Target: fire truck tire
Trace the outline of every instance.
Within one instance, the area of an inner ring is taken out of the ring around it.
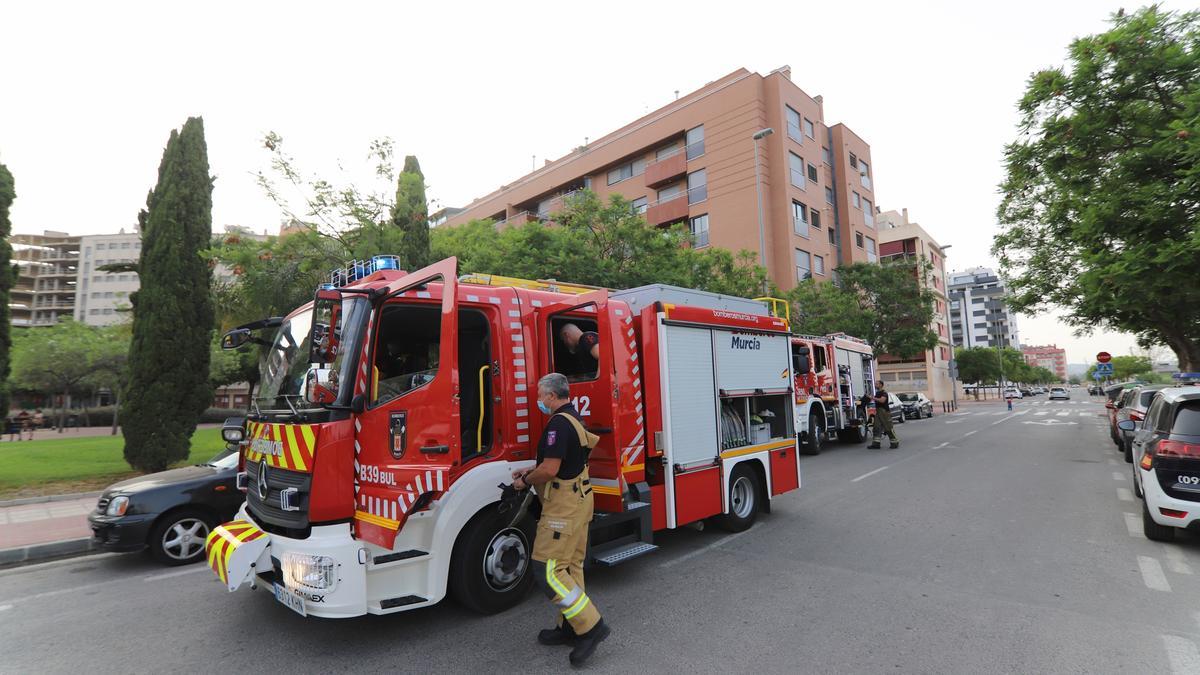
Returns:
[[[168,512],[159,518],[152,528],[147,541],[149,551],[158,562],[172,566],[184,565],[198,561],[204,556],[205,542],[208,535],[214,526],[213,518],[210,514],[196,509],[185,508]]]
[[[810,413],[808,426],[807,439],[803,446],[803,454],[808,455],[820,455],[825,434],[824,419],[817,411]]]
[[[469,609],[482,614],[495,614],[515,606],[524,599],[533,581],[530,571],[533,546],[534,526],[532,519],[528,518],[516,528],[510,527],[511,514],[506,518],[492,506],[475,516],[461,532],[455,545],[450,565],[448,582],[450,592],[459,603]]]
[[[758,515],[762,492],[758,473],[749,466],[750,462],[743,462],[735,468],[729,482],[729,512],[719,517],[716,522],[721,528],[731,532],[741,532],[752,526]]]

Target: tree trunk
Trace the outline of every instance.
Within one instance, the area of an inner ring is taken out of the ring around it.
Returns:
[[[1165,330],[1163,332],[1168,338],[1168,344],[1177,357],[1180,372],[1196,372],[1200,367],[1200,343],[1188,337],[1183,331]]]
[[[111,435],[118,435],[119,425],[120,397],[120,387],[113,388],[114,398],[114,409]]]
[[[66,410],[68,399],[68,389],[63,391],[58,409],[57,433],[62,434],[63,432],[63,426],[65,422]]]

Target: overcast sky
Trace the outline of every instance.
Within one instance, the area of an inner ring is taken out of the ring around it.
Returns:
[[[1003,144],[1014,136],[1015,104],[1033,70],[1062,62],[1071,38],[1099,31],[1121,3],[1107,0],[981,3],[860,1],[852,3],[470,3],[252,2],[166,3],[8,3],[0,16],[0,159],[15,175],[18,197],[12,212],[16,232],[106,233],[131,228],[153,184],[166,137],[190,115],[204,116],[214,186],[214,231],[229,223],[277,231],[281,214],[256,185],[252,174],[268,165],[262,135],[275,130],[304,169],[327,177],[369,183],[365,154],[371,138],[392,137],[398,153],[418,155],[435,206],[464,204],[539,165],[610,131],[741,66],[760,73],[790,64],[793,81],[810,94],[824,96],[827,123],[845,122],[872,145],[877,202],[883,209],[904,208],[950,250],[948,264],[953,270],[990,264]],[[1022,343],[1066,346],[1069,362],[1085,362],[1101,349],[1126,354],[1134,343],[1127,335],[1105,334],[1079,339],[1052,316],[1019,320]]]

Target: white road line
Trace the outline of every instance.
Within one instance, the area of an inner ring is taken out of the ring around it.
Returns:
[[[1161,637],[1169,660],[1172,672],[1176,674],[1193,673],[1200,672],[1200,654],[1195,643],[1185,638],[1172,635],[1162,635]]]
[[[1114,471],[1112,474],[1113,479],[1117,481],[1123,481],[1125,478],[1123,474],[1119,472]]]
[[[978,430],[973,430],[964,434],[964,438],[968,436],[970,436],[978,432]]]
[[[1134,502],[1134,496],[1131,490],[1120,486],[1117,490],[1118,499],[1121,501],[1130,502]]]
[[[727,536],[715,542],[695,551],[690,552],[672,560],[664,562],[659,565],[660,568],[668,568],[686,561],[703,554],[709,552],[761,527],[762,523],[757,523],[745,531]]]
[[[1142,523],[1140,517],[1132,513],[1126,512],[1123,514],[1128,533],[1130,536],[1138,538],[1144,538]]]
[[[0,605],[0,611],[4,611],[8,610],[12,608],[12,604],[7,604],[5,605]]]
[[[1138,555],[1138,563],[1145,585],[1150,589],[1165,592],[1170,592],[1171,588],[1158,561],[1152,557]]]
[[[1187,562],[1184,555],[1181,550],[1173,546],[1162,546],[1167,560],[1167,567],[1174,573],[1186,575],[1193,575],[1193,570]]]
[[[1061,417],[1069,416],[1070,415],[1070,411],[1061,411],[1056,413],[1056,416]]]
[[[992,416],[1001,416],[1007,414],[1007,411],[1002,411],[993,413],[992,412]]]
[[[1080,412],[1078,415],[1081,417],[1088,417],[1092,415],[1092,413],[1084,412]]]
[[[1038,411],[1034,413],[1037,416],[1042,416],[1047,415],[1049,411],[1041,410],[1043,411]]]
[[[865,474],[859,476],[851,480],[850,482],[857,482],[880,472],[890,467],[887,466],[883,466],[876,469]]]
[[[940,449],[949,445],[949,442],[943,442],[943,443],[933,448],[934,449]]]
[[[172,578],[205,571],[211,569],[203,565],[199,565],[192,568],[147,576],[142,580],[146,582]]]

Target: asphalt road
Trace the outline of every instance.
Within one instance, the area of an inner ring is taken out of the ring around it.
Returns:
[[[1127,467],[1107,437],[1100,403],[1077,396],[1073,402],[1025,401],[1009,414],[1002,404],[974,404],[959,412],[897,426],[902,448],[892,451],[833,444],[821,456],[803,458],[803,490],[776,500],[772,513],[744,534],[683,530],[659,536],[660,551],[620,567],[592,572],[588,587],[615,630],[588,667],[599,672],[668,672],[993,673],[1200,672],[1200,576],[1200,537],[1185,535],[1169,547],[1143,539]],[[103,555],[0,572],[0,671],[17,673],[270,671],[547,672],[567,670],[567,648],[537,646],[533,634],[552,620],[549,607],[537,596],[504,615],[480,618],[451,603],[399,615],[336,621],[303,619],[277,604],[268,593],[226,593],[206,568],[164,569],[140,555]]]

